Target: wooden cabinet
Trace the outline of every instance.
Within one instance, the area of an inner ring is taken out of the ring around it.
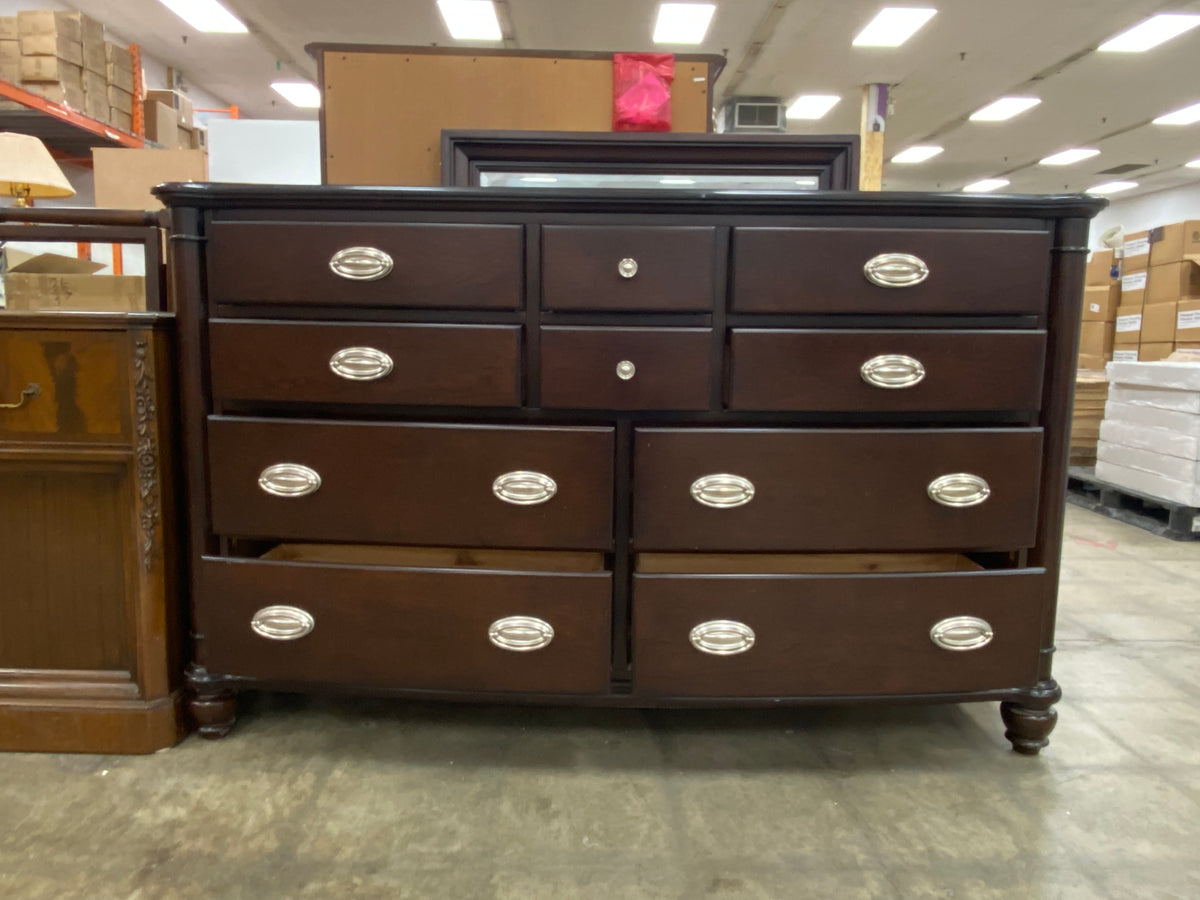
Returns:
[[[175,480],[172,476],[174,401],[169,317],[159,314],[31,314],[0,313],[0,553],[0,750],[111,753],[146,753],[172,745],[183,735],[181,684],[183,643],[177,607]]]
[[[229,731],[240,685],[343,687],[430,698],[649,706],[798,704],[870,699],[1000,700],[1014,748],[1036,754],[1054,725],[1053,634],[1072,378],[1088,219],[1103,203],[1086,197],[1017,198],[898,194],[647,195],[175,185],[160,192],[172,209],[188,470],[195,656],[189,674],[192,710],[210,738]]]

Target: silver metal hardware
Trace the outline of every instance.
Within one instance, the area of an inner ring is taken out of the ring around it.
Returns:
[[[989,644],[994,636],[991,625],[983,619],[969,616],[958,616],[944,619],[936,623],[930,630],[930,637],[934,644],[943,649],[953,651],[966,651],[979,649]]]
[[[618,264],[618,271],[621,276],[625,278],[632,278],[638,273],[638,264],[636,260],[632,258],[622,258]]]
[[[321,477],[314,469],[300,464],[292,463],[279,463],[267,467],[260,473],[258,481],[259,487],[264,491],[275,496],[289,498],[302,497],[315,493],[321,486]]]
[[[984,479],[976,475],[968,473],[951,473],[939,477],[930,482],[927,488],[928,496],[934,501],[946,507],[969,507],[978,505],[986,501],[990,495],[990,487]]]
[[[21,407],[27,402],[40,396],[41,391],[40,386],[36,383],[30,383],[22,390],[18,401],[11,403],[0,403],[0,409],[16,409]]]
[[[865,277],[873,284],[883,287],[907,287],[916,285],[924,281],[929,276],[929,269],[925,262],[916,256],[904,253],[883,253],[872,258],[864,266]]]
[[[703,505],[716,508],[732,508],[747,504],[754,498],[755,488],[751,481],[739,475],[724,473],[717,473],[704,476],[694,481],[690,488],[691,497]]]
[[[542,473],[531,471],[518,470],[502,474],[494,480],[492,488],[494,495],[505,502],[516,505],[536,505],[549,501],[557,493],[557,485],[554,479]]]
[[[393,360],[386,352],[370,347],[348,347],[335,352],[330,358],[329,367],[335,374],[344,379],[356,381],[370,381],[382,379],[392,372],[394,364]]]
[[[373,281],[386,277],[393,270],[393,259],[387,252],[376,248],[359,246],[342,249],[333,254],[329,263],[330,268],[336,275],[350,280]]]
[[[271,640],[286,641],[299,639],[311,633],[315,627],[315,618],[305,610],[298,607],[287,605],[272,605],[258,610],[251,619],[250,626],[253,631],[260,636]]]
[[[489,626],[488,637],[492,644],[503,649],[518,652],[528,652],[542,649],[551,643],[555,634],[553,627],[547,622],[539,618],[527,616],[511,616],[496,620]]]
[[[631,361],[627,360],[623,360],[616,365],[616,373],[619,379],[627,381],[633,379],[636,373],[636,365]]]
[[[739,654],[750,650],[755,642],[755,633],[747,624],[731,620],[713,620],[698,624],[690,632],[689,641],[699,651],[713,655],[726,656]]]
[[[860,369],[862,379],[873,386],[888,389],[900,389],[914,386],[922,381],[926,374],[925,368],[920,361],[910,356],[899,354],[877,355],[863,363]]]

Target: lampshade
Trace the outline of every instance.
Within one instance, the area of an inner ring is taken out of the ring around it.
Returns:
[[[17,205],[24,205],[30,197],[73,197],[76,192],[40,139],[29,135],[9,132],[0,132],[0,193],[8,193],[17,198]]]

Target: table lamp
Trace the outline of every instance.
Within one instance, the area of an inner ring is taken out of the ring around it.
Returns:
[[[7,192],[15,198],[13,205],[17,207],[32,206],[34,197],[73,197],[76,192],[41,140],[30,135],[8,132],[0,132],[0,193]]]

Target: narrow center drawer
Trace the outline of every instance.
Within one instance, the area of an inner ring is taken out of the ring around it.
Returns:
[[[254,223],[222,222],[212,225],[208,248],[208,283],[211,303],[277,303],[309,305],[515,309],[522,304],[524,255],[521,225],[342,223]]]
[[[822,330],[785,330],[733,329],[731,339],[732,362],[729,407],[740,410],[888,411],[993,410],[1037,410],[1040,406],[1046,336],[1044,331]]]
[[[247,320],[211,320],[209,331],[212,387],[215,400],[339,403],[379,403],[431,405],[520,406],[520,326],[346,324],[330,322],[267,322]]]
[[[613,429],[598,427],[527,427],[299,421],[210,417],[208,425],[211,514],[215,534],[317,541],[578,549],[608,549],[612,543]]]
[[[710,310],[713,300],[714,227],[680,226],[545,226],[541,229],[543,307],[552,310]]]
[[[543,327],[541,333],[541,397],[542,407],[632,410],[665,409],[690,410],[707,409],[710,404],[712,329],[648,328],[585,328]]]

